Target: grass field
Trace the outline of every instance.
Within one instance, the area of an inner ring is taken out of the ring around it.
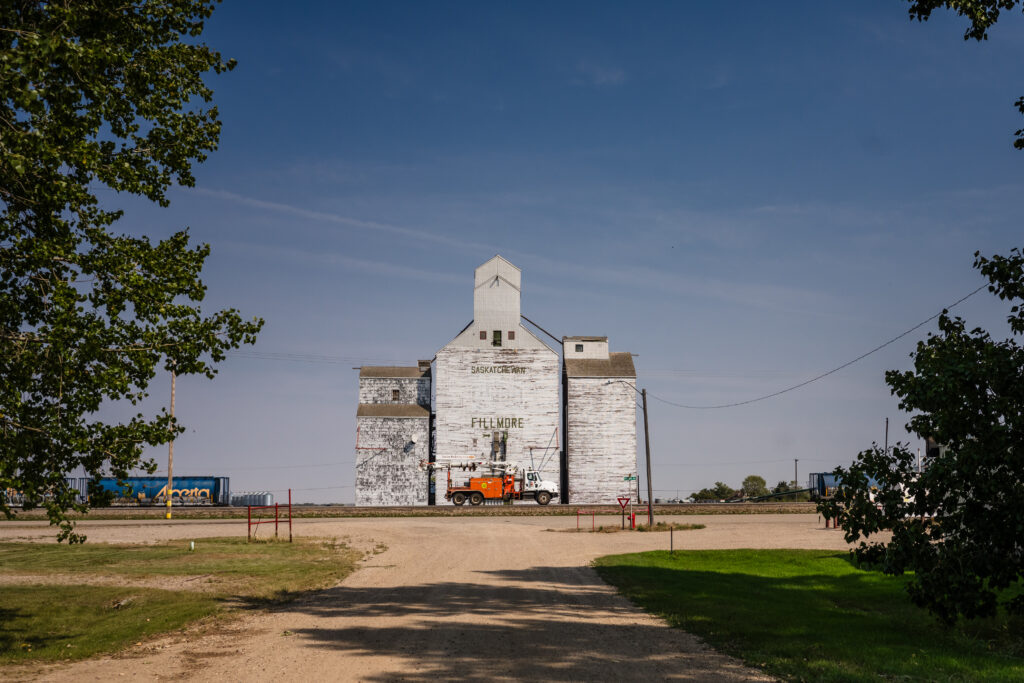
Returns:
[[[183,627],[190,622],[242,606],[260,606],[284,600],[299,592],[334,585],[353,570],[359,554],[331,541],[304,539],[291,544],[283,542],[246,543],[244,539],[200,539],[192,552],[186,541],[155,545],[115,545],[90,543],[76,546],[53,544],[0,543],[0,595],[0,663],[31,660],[48,661],[80,658],[118,649],[150,635]]]
[[[789,550],[726,550],[718,551],[656,552],[602,557],[594,564],[602,577],[643,608],[700,637],[713,646],[783,679],[802,681],[1024,681],[1024,620],[1007,618],[968,622],[949,628],[910,603],[904,589],[905,579],[856,568],[842,552]]]

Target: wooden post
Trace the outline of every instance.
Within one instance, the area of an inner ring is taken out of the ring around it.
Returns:
[[[169,444],[168,469],[168,476],[166,506],[166,513],[165,518],[168,520],[172,519],[173,476],[173,459],[174,439],[172,434]],[[173,429],[173,420],[175,412],[175,401],[176,375],[172,364],[171,377],[171,386],[170,415],[172,422],[171,428]]]
[[[251,504],[247,508],[247,542],[251,542],[251,536],[252,538],[251,529]]]
[[[288,494],[288,500],[289,528],[289,542],[292,543],[292,503],[291,490],[289,487]]]
[[[648,501],[648,524],[649,528],[653,528],[653,491],[651,477],[651,463],[648,422],[647,397],[646,388],[641,392],[643,400],[644,428],[645,432],[646,461],[647,475]]]

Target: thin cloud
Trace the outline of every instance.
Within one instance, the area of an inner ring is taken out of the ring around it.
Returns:
[[[195,188],[193,192],[247,206],[299,216],[312,220],[409,238],[460,250],[475,252],[481,260],[496,253],[515,257],[517,262],[547,273],[583,282],[603,282],[629,288],[652,289],[676,295],[714,299],[761,309],[807,312],[820,312],[828,309],[833,302],[819,291],[787,287],[761,283],[746,283],[706,278],[682,277],[674,273],[646,267],[627,267],[597,268],[593,263],[585,266],[516,250],[501,249],[496,246],[470,242],[421,230],[361,219],[248,197],[224,191]],[[387,272],[416,279],[452,283],[464,283],[464,277],[456,274],[433,273],[380,262],[364,261],[328,252],[311,252],[291,250],[294,256],[371,272]],[[265,247],[274,249],[277,254],[283,253],[281,247]]]
[[[191,192],[214,198],[220,199],[246,206],[294,215],[316,221],[341,225],[361,230],[365,230],[400,236],[464,250],[493,251],[494,246],[470,242],[423,230],[398,226],[390,224],[353,218],[334,213],[317,211],[278,202],[273,202],[245,196],[221,190],[210,190],[202,188],[193,188]]]
[[[599,87],[614,87],[623,85],[627,80],[627,73],[619,67],[599,65],[588,61],[582,61],[577,64],[576,71],[578,78],[573,82]]]
[[[388,262],[354,258],[333,252],[320,250],[308,250],[272,245],[255,244],[240,242],[228,242],[222,245],[237,252],[272,256],[275,260],[286,259],[306,264],[317,264],[341,267],[350,270],[378,275],[385,275],[421,281],[460,285],[465,286],[470,279],[464,274],[445,273],[414,268]]]

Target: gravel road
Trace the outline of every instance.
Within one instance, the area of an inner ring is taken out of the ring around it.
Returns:
[[[668,548],[669,533],[573,533],[577,519],[564,517],[331,519],[296,521],[296,535],[341,538],[368,553],[360,569],[335,588],[317,592],[274,612],[255,611],[231,623],[149,641],[120,654],[67,665],[4,672],[19,678],[52,681],[112,680],[122,676],[140,680],[260,681],[329,680],[563,680],[567,681],[680,680],[749,681],[770,679],[637,609],[601,581],[588,564],[600,555]],[[826,530],[816,515],[718,515],[678,517],[677,522],[707,524],[705,529],[674,533],[676,549],[747,548],[797,548],[846,549],[839,531]],[[148,542],[245,534],[245,521],[91,522],[81,524],[93,542]],[[36,523],[0,523],[0,539],[52,539],[53,530]],[[618,517],[599,519],[597,524],[618,524]]]

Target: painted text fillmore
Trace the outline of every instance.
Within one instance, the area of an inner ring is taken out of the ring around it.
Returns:
[[[524,419],[513,417],[499,417],[483,418],[473,417],[471,420],[471,427],[485,429],[498,429],[523,428]]]

